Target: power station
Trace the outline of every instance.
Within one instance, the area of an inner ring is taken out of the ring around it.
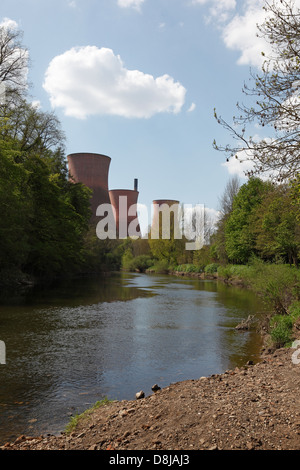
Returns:
[[[129,236],[141,236],[140,228],[138,220],[137,208],[138,196],[138,180],[134,178],[134,189],[121,189],[109,190],[108,180],[111,158],[103,154],[91,153],[74,153],[68,155],[69,179],[75,183],[82,183],[92,190],[91,205],[92,215],[91,222],[96,224],[99,219],[96,215],[97,206],[104,204],[110,204],[114,213],[116,227],[117,237],[126,238]]]
[[[106,155],[95,153],[72,153],[67,156],[69,171],[69,180],[75,183],[82,183],[92,190],[91,205],[92,214],[91,219],[91,223],[96,224],[101,218],[95,214],[99,205],[105,204],[109,204],[113,211],[117,238],[137,237],[141,237],[141,232],[138,218],[137,207],[139,193],[138,188],[138,180],[134,178],[134,189],[109,189],[108,181],[111,158]],[[175,234],[178,227],[179,205],[179,201],[168,199],[161,199],[157,200],[153,200],[153,214],[151,226],[151,237],[158,238],[164,238],[165,229],[170,230]],[[163,224],[165,215],[166,215],[166,225]]]

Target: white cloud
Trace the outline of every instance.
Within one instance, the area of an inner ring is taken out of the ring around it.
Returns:
[[[229,12],[235,9],[236,5],[236,0],[192,0],[192,4],[197,4],[202,5],[209,4],[209,15],[207,18],[208,21],[215,20],[217,19],[218,22],[223,22],[227,20]]]
[[[195,110],[196,106],[196,104],[194,103],[192,103],[188,110],[187,111],[187,112],[191,112]]]
[[[41,103],[40,100],[34,100],[31,102],[31,106],[35,109],[37,110],[41,109],[42,105],[41,107]]]
[[[257,37],[258,30],[256,25],[264,23],[266,17],[266,13],[262,8],[263,2],[260,0],[247,0],[245,11],[243,15],[236,14],[232,20],[224,27],[223,34],[223,39],[226,46],[230,49],[240,51],[240,56],[238,60],[238,64],[243,65],[251,65],[260,68],[264,60],[264,58],[261,53],[263,52],[267,54],[270,50],[270,45],[262,38]]]
[[[228,169],[228,173],[232,175],[236,175],[241,178],[247,178],[247,174],[246,176],[245,173],[250,172],[255,169],[255,161],[252,150],[241,150],[236,153],[236,157],[234,156],[230,157],[226,162],[221,165]],[[259,176],[262,180],[275,179],[278,175],[278,171],[274,170],[270,170],[259,174]],[[253,142],[258,142],[263,141],[267,143],[272,143],[272,138],[268,137],[263,138],[258,135],[253,136]]]
[[[148,118],[158,113],[163,113],[167,112],[176,114],[180,112],[185,100],[186,89],[178,82],[168,75],[159,76],[155,78],[138,70],[129,70],[125,68],[119,55],[115,55],[111,49],[105,48],[100,49],[95,46],[87,46],[85,47],[73,48],[54,58],[50,63],[46,72],[43,87],[48,92],[52,106],[62,108],[67,116],[83,119],[90,115],[115,115],[130,118]]]
[[[203,5],[210,4],[209,13],[209,20],[214,22],[221,32],[222,38],[226,47],[239,52],[239,56],[237,63],[241,65],[248,65],[257,67],[261,67],[264,58],[260,52],[265,52],[266,54],[270,51],[270,47],[264,39],[257,37],[258,30],[256,25],[264,23],[267,13],[263,10],[264,0],[246,0],[239,4],[240,13],[237,12],[237,4],[236,0],[193,0],[194,4],[198,3]]]
[[[234,157],[229,158],[228,161],[222,164],[225,168],[227,168],[229,174],[232,175],[236,175],[241,178],[246,178],[245,173],[254,169],[254,166],[253,161],[250,160],[248,156],[247,156],[241,151],[238,155],[238,159]]]
[[[6,29],[15,30],[13,29],[18,29],[18,23],[10,18],[4,17],[0,24],[0,27],[4,27]]]
[[[139,11],[141,7],[145,0],[118,0],[118,5],[122,8],[133,8]]]

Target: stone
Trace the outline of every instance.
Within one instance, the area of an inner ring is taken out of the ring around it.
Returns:
[[[157,391],[162,389],[156,384],[155,383],[152,387],[152,391]]]

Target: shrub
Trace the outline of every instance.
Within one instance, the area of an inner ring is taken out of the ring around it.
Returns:
[[[274,342],[276,347],[282,347],[291,343],[292,339],[293,318],[289,315],[276,315],[271,318],[270,325],[270,332],[272,341]]]
[[[214,263],[210,263],[212,264],[208,264],[204,269],[205,273],[211,273],[209,274],[216,273],[218,269],[218,264]]]
[[[149,267],[149,269],[153,272],[161,274],[165,274],[169,273],[169,264],[167,260],[159,260],[155,262],[153,266]]]
[[[259,269],[255,269],[250,278],[251,287],[257,292],[262,295],[265,300],[272,305],[274,312],[278,314],[288,314],[288,310],[292,302],[299,299],[299,275],[296,269],[286,265],[277,265],[263,264]]]
[[[135,271],[144,272],[152,265],[153,261],[151,257],[147,255],[140,255],[132,259],[128,265],[128,269],[131,271]]]
[[[203,272],[203,270],[201,266],[198,266],[194,264],[183,264],[175,267],[174,270],[179,272],[194,273],[199,273]]]

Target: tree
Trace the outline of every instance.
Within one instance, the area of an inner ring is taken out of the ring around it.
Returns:
[[[214,259],[222,263],[226,263],[228,259],[226,251],[225,242],[225,229],[226,221],[231,213],[232,211],[235,198],[239,191],[240,187],[240,179],[236,176],[232,176],[229,180],[226,185],[223,193],[219,199],[219,211],[220,215],[216,225],[217,229],[212,236],[212,240],[211,253]]]
[[[15,158],[20,153],[16,150],[17,144],[12,140],[2,141],[0,138],[0,205],[1,209],[0,228],[0,270],[19,269],[27,258],[29,250],[28,237],[28,219],[30,207],[30,199],[27,184],[29,174],[24,168],[22,164],[16,163]],[[0,122],[0,127],[4,125]]]
[[[263,197],[262,202],[255,212],[252,222],[252,228],[256,238],[256,249],[261,258],[272,261],[281,260],[298,266],[298,256],[300,245],[300,227],[296,215],[296,208],[292,203],[292,196],[290,188],[286,185],[276,186],[271,187],[267,193]]]
[[[279,181],[290,180],[300,169],[300,136],[299,132],[300,116],[300,95],[298,90],[300,83],[300,11],[294,0],[271,0],[265,2],[266,21],[258,27],[258,35],[264,38],[271,48],[271,52],[268,56],[263,50],[262,53],[265,59],[260,73],[251,73],[250,86],[245,84],[243,90],[246,96],[251,98],[250,106],[238,103],[237,107],[239,115],[233,118],[233,125],[229,124],[215,112],[215,117],[222,126],[230,132],[237,144],[220,146],[214,141],[214,147],[232,157],[253,160],[253,169],[246,173],[250,176],[267,173],[271,177]],[[257,124],[263,128],[266,136],[265,138],[257,139],[246,134],[247,128],[252,124]]]
[[[238,176],[234,176],[229,179],[229,180],[226,185],[223,193],[219,199],[219,205],[220,217],[221,219],[227,216],[231,213],[233,206],[234,199],[238,192],[240,188],[241,184],[239,179]]]
[[[28,52],[22,43],[22,32],[17,29],[15,24],[6,23],[0,26],[0,81],[5,85],[6,93],[8,98],[12,95],[21,94],[27,89],[27,69],[29,62]]]
[[[227,255],[230,261],[238,263],[246,263],[252,255],[256,254],[255,248],[256,238],[253,229],[253,217],[255,216],[255,212],[261,203],[264,195],[272,186],[271,183],[264,182],[258,178],[252,177],[240,189],[234,200],[232,212],[230,214],[225,223],[225,243]]]

